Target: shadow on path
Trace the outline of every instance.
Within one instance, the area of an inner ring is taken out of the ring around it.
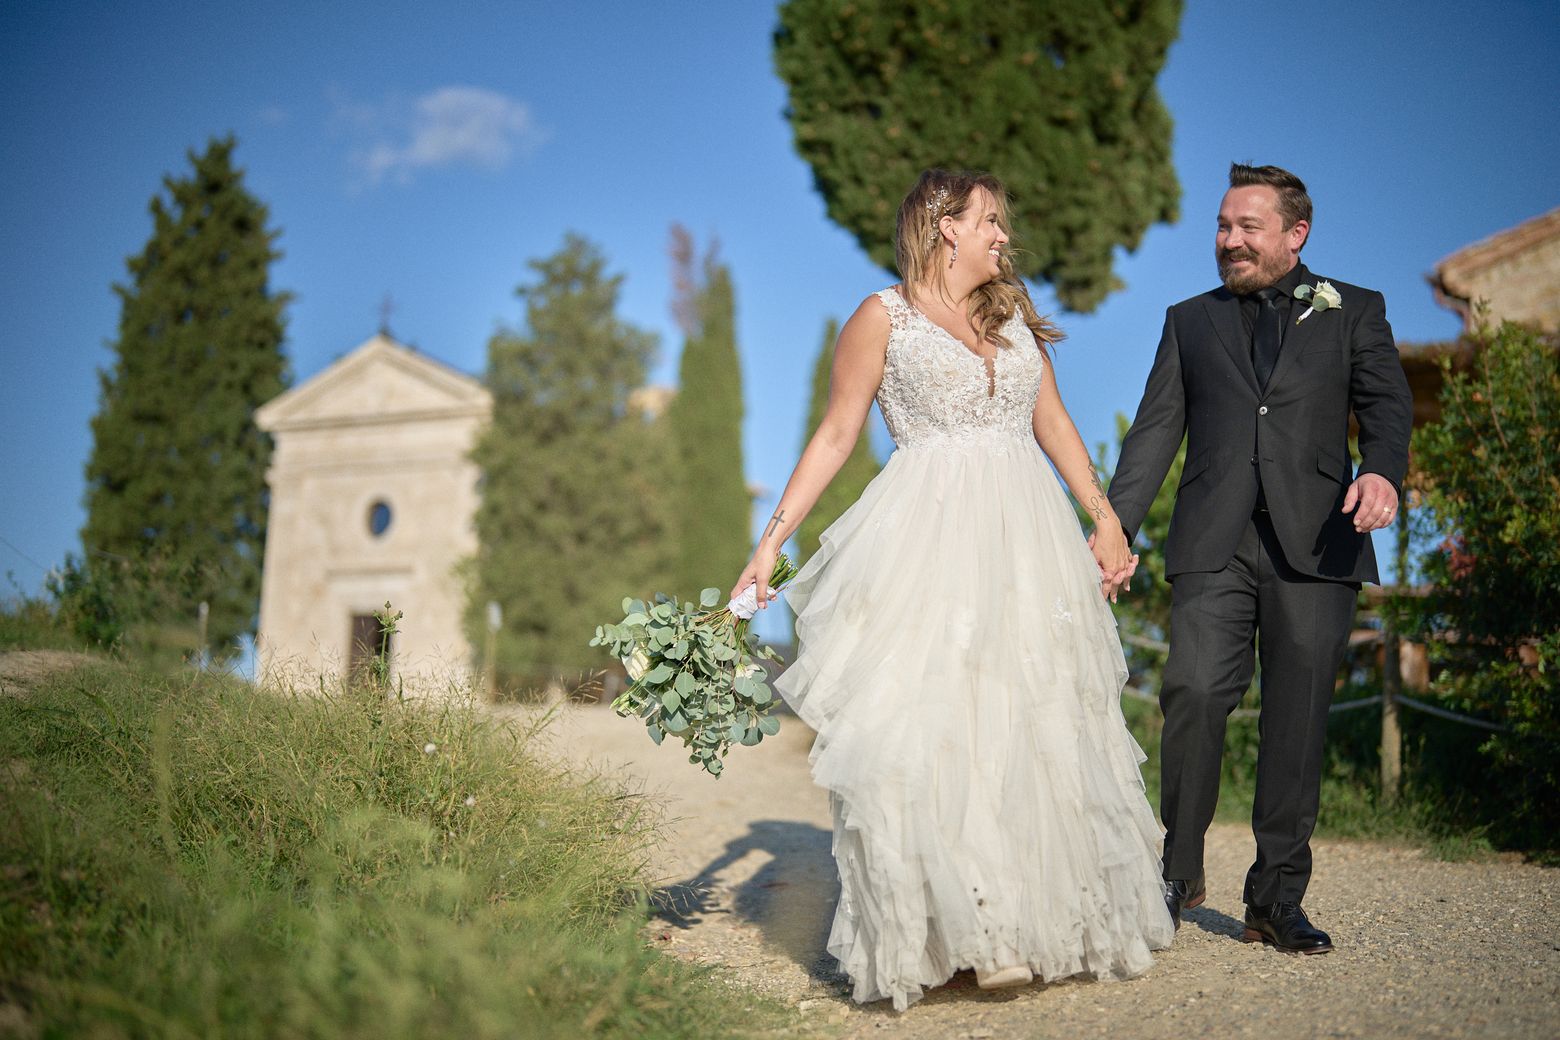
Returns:
[[[1244,932],[1244,922],[1205,905],[1183,912],[1183,927],[1189,923],[1210,934],[1224,937],[1236,940],[1240,940]]]
[[[758,926],[766,943],[788,955],[814,979],[833,983],[846,979],[825,947],[839,893],[838,879],[832,855],[832,834],[826,829],[797,821],[762,820],[751,823],[747,832],[732,841],[693,877],[664,885],[652,894],[654,917],[676,928],[688,929],[722,913]],[[752,875],[734,885],[720,876],[756,851],[769,857]]]

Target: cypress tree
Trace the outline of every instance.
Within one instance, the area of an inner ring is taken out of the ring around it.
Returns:
[[[1153,84],[1178,29],[1182,0],[1147,0],[1108,4],[1093,0],[941,0],[917,5],[894,0],[790,0],[781,6],[774,42],[776,68],[790,90],[787,112],[798,152],[808,162],[831,219],[852,234],[875,262],[892,271],[896,205],[924,167],[980,168],[1000,176],[1013,194],[1019,274],[1052,283],[1064,307],[1088,312],[1119,284],[1111,272],[1115,247],[1136,248],[1150,223],[1175,220],[1179,193],[1171,156],[1171,119]]]
[[[871,449],[865,423],[855,444],[839,471],[806,518],[797,534],[798,564],[817,551],[821,534],[847,509],[855,502],[881,468]],[[803,445],[803,449],[820,425],[828,404],[834,349],[839,329],[838,322],[831,318],[826,325],[822,344],[813,370],[812,393]]]
[[[483,492],[476,518],[480,549],[471,566],[468,620],[473,633],[481,632],[486,602],[498,602],[504,619],[497,646],[498,672],[528,684],[599,665],[599,655],[587,646],[593,626],[616,619],[623,596],[647,594],[652,567],[665,548],[653,505],[658,487],[675,469],[651,455],[647,419],[629,406],[629,394],[643,384],[656,347],[654,336],[620,321],[615,312],[623,276],[606,274],[606,260],[592,243],[571,233],[557,253],[529,264],[537,280],[516,290],[525,303],[525,329],[501,329],[489,340],[486,382],[493,396],[492,420],[473,451],[483,474]]]
[[[120,595],[118,605],[138,615],[120,621],[150,623],[172,630],[163,641],[191,649],[198,603],[209,603],[207,643],[217,657],[230,656],[237,635],[255,629],[267,510],[265,475],[273,445],[254,423],[253,410],[285,389],[289,376],[281,349],[289,294],[273,290],[268,277],[279,232],[267,228],[268,210],[245,188],[243,171],[233,165],[234,138],[210,141],[203,155],[188,154],[193,169],[186,177],[167,176],[149,205],[154,229],[143,251],[127,260],[130,282],[113,286],[122,303],[112,368],[100,371],[100,406],[92,421],[93,447],[86,468],[86,523],[81,533],[89,568],[105,566],[135,577],[136,595]]]
[[[669,485],[671,512],[676,528],[676,562],[669,591],[689,600],[705,587],[728,589],[752,553],[751,501],[744,478],[742,447],[742,387],[735,335],[734,294],[729,268],[716,259],[713,246],[696,272],[691,241],[683,228],[672,228],[672,250],[678,297],[673,305],[686,336],[679,366],[678,390],[666,413],[666,424],[675,445],[678,475]]]

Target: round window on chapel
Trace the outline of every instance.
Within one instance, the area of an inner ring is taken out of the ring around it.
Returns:
[[[383,536],[390,526],[392,519],[392,513],[389,504],[382,500],[378,500],[371,506],[368,515],[368,528],[371,535],[377,538]]]

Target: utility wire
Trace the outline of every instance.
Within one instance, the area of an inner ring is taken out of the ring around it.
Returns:
[[[8,540],[0,535],[0,544],[4,545],[22,559],[36,567],[41,571],[47,573],[52,569],[35,560],[29,556]]]

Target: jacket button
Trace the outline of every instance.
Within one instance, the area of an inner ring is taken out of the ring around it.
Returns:
[[[1258,465],[1258,458],[1254,453],[1250,458],[1250,464],[1254,466]]]
[[[1258,412],[1259,415],[1264,415],[1268,414],[1269,408],[1264,405],[1259,407]]]

